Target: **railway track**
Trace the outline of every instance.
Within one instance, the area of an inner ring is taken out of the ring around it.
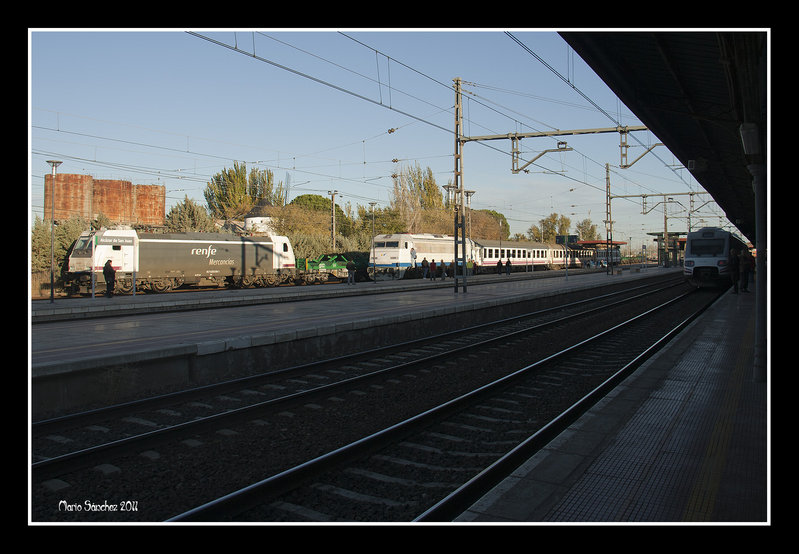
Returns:
[[[269,476],[291,473],[293,468],[310,459],[323,459],[330,454],[409,419],[491,382],[508,369],[505,364],[487,364],[474,356],[502,357],[511,341],[524,341],[532,332],[539,344],[535,349],[521,342],[513,349],[548,356],[565,332],[572,343],[576,338],[564,327],[577,316],[585,336],[592,325],[606,324],[609,314],[621,311],[609,308],[610,296],[595,300],[589,317],[585,302],[506,321],[497,327],[482,327],[434,338],[428,343],[397,345],[393,348],[291,369],[272,374],[192,391],[189,397],[175,394],[114,408],[114,412],[99,411],[37,423],[33,429],[34,521],[160,521],[191,510],[195,506],[213,504],[215,499],[242,489]],[[81,503],[101,498],[110,502],[135,501],[138,510],[124,514],[76,509]],[[657,293],[639,290],[635,302],[651,304],[673,294],[672,288]],[[260,520],[303,519],[296,512],[266,514],[257,510],[248,516]],[[366,515],[372,521],[383,521],[384,516]],[[326,517],[348,520],[348,516],[333,514]],[[408,513],[388,516],[406,520]],[[80,502],[73,497],[80,490]],[[596,323],[587,325],[590,316]]]

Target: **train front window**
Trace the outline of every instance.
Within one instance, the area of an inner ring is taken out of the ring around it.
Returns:
[[[724,240],[720,238],[716,239],[693,239],[691,242],[691,254],[695,256],[722,256],[725,254],[724,249]]]
[[[385,246],[391,248],[395,248],[399,247],[399,242],[397,241],[387,241],[385,244]]]
[[[81,236],[77,239],[72,251],[83,250],[87,250],[91,248],[91,236]]]

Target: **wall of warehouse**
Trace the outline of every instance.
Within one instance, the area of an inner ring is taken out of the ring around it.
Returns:
[[[115,223],[129,225],[142,225],[163,226],[165,221],[165,187],[161,185],[135,185],[128,181],[94,179],[91,175],[69,174],[56,174],[54,214],[57,221],[77,216],[87,219],[95,219],[102,213]],[[44,220],[49,221],[52,217],[52,175],[45,176],[44,189]]]

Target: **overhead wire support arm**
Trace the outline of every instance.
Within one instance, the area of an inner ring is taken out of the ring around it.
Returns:
[[[656,143],[652,145],[647,149],[631,163],[627,164],[627,154],[629,146],[627,140],[628,129],[624,128],[619,128],[620,138],[620,155],[621,159],[619,168],[624,169],[629,168],[651,151],[658,146],[662,146],[662,143]]]
[[[550,137],[618,132],[621,136],[620,145],[622,160],[622,167],[629,167],[633,164],[626,165],[626,152],[628,147],[626,143],[626,134],[632,131],[645,131],[649,129],[645,126],[615,126],[617,127],[545,131],[521,133],[508,133],[500,135],[488,135],[468,137],[464,136],[460,138],[461,143],[492,140],[510,139],[512,143],[512,173],[518,173],[541,157],[546,153],[572,150],[572,148],[566,148],[566,142],[559,142],[557,149],[546,150],[542,152],[535,158],[518,168],[519,158],[519,151],[518,142],[523,138]],[[659,144],[655,144],[648,152]]]
[[[474,141],[507,139],[515,137],[520,139],[525,138],[546,137],[591,134],[596,134],[612,132],[619,132],[642,131],[649,130],[646,126],[619,126],[607,128],[596,128],[569,130],[559,130],[521,133],[508,133],[500,135],[495,135],[475,136],[469,137],[463,136],[461,140],[465,142]]]
[[[518,146],[518,139],[514,136],[512,139],[512,173],[517,174],[543,156],[548,153],[572,151],[572,147],[567,147],[565,142],[559,142],[557,148],[553,149],[549,149],[542,151],[535,157],[520,167],[519,166],[519,156],[520,152]]]

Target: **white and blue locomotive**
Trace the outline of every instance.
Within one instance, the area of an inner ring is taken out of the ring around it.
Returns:
[[[137,291],[154,292],[166,292],[184,285],[219,286],[276,286],[294,279],[296,273],[294,252],[287,236],[241,236],[219,233],[170,233],[166,234],[138,233],[130,228],[83,232],[72,247],[65,278],[65,289],[72,294],[91,292],[96,287],[106,290],[102,269],[109,259],[116,273],[116,292],[130,293],[135,287]]]
[[[687,236],[684,257],[684,277],[696,285],[713,284],[725,285],[730,283],[730,276],[728,262],[730,251],[734,249],[740,254],[741,250],[748,247],[737,235],[723,229],[715,227],[706,227],[695,231],[689,232]]]
[[[427,259],[429,263],[434,261],[439,268],[443,262],[447,267],[454,262],[455,240],[453,236],[438,234],[423,234],[397,233],[379,235],[375,236],[369,258],[369,265],[370,271],[374,268],[375,276],[387,274],[394,278],[403,278],[406,272],[411,269],[421,267],[423,260]],[[466,259],[474,260],[477,254],[478,247],[471,239],[466,240]],[[461,256],[463,246],[459,244],[458,249]]]

